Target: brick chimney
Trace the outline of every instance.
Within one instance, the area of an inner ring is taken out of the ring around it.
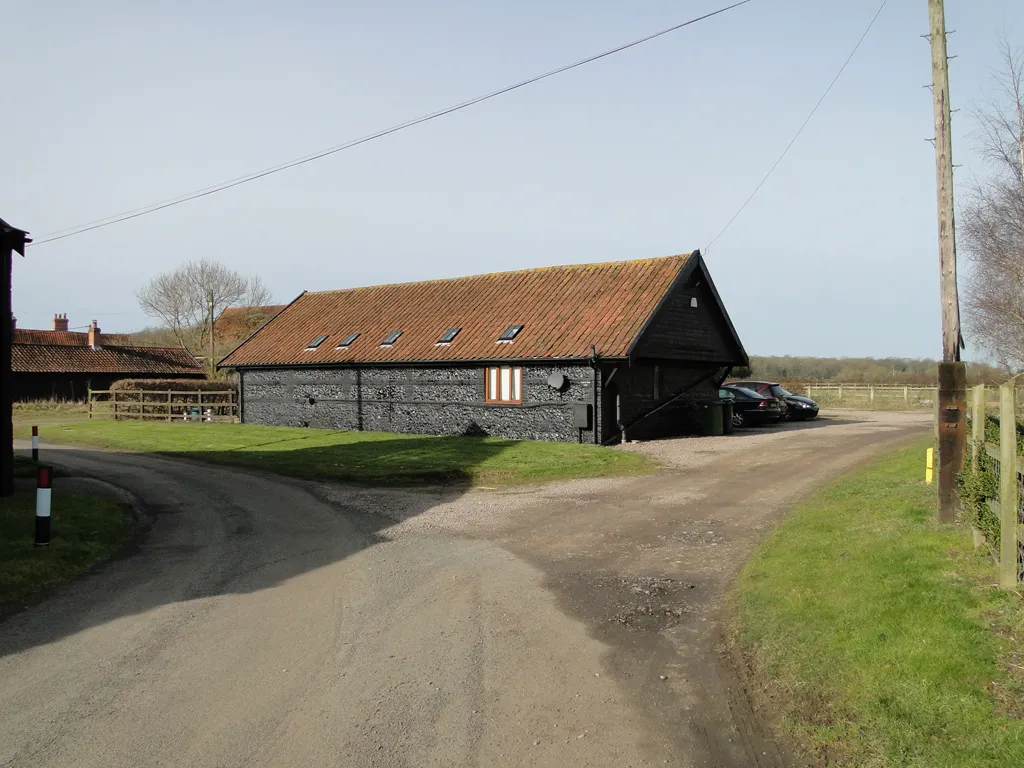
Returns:
[[[55,314],[52,321],[52,331],[68,331],[69,327],[69,322],[66,314]]]
[[[97,324],[96,320],[93,320],[88,331],[88,341],[90,349],[100,349],[100,337],[101,331]]]

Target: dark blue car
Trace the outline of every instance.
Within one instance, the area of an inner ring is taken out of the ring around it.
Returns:
[[[819,407],[817,403],[809,398],[793,394],[777,383],[760,381],[742,381],[730,383],[736,386],[740,386],[754,391],[765,396],[775,397],[783,406],[783,418],[791,420],[806,420],[816,418],[819,413]]]

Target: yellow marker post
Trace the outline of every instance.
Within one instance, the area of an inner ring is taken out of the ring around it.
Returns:
[[[927,484],[932,484],[933,480],[934,460],[934,448],[929,447],[926,451],[926,468],[925,479]]]

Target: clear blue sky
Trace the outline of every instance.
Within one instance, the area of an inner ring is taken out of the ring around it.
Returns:
[[[703,249],[748,195],[825,89],[877,8],[875,0],[756,0],[738,10],[484,104],[308,165],[170,210],[36,248],[15,265],[15,311],[21,327],[47,327],[54,312],[68,312],[74,327],[96,318],[106,331],[128,331],[146,326],[133,292],[151,276],[202,255],[262,276],[282,303],[300,292],[566,263],[639,258]],[[0,60],[6,105],[0,131],[0,216],[36,236],[161,200],[343,142],[620,44],[727,4],[718,0],[601,2],[518,0],[410,2],[180,2],[168,4],[100,1],[20,3],[6,7]],[[934,165],[929,61],[926,0],[890,0],[863,47],[788,157],[752,204],[706,256],[741,337],[752,354],[939,356],[940,352]],[[1018,0],[947,0],[954,106],[954,151],[961,182],[980,170],[971,153],[969,108],[995,66],[998,34],[1024,46],[1024,4]]]

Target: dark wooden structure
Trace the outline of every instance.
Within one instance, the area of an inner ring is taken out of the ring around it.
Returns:
[[[13,256],[15,252],[23,256],[25,247],[31,240],[26,232],[10,225],[0,218],[0,247],[4,260],[4,272],[6,283],[2,291],[2,308],[0,308],[0,374],[2,381],[0,396],[0,409],[2,413],[0,432],[0,496],[10,496],[14,489],[14,467],[12,406],[13,400],[13,384],[11,368],[11,351],[13,331],[12,290]]]
[[[151,379],[156,378],[205,379],[204,366],[189,351],[179,348],[133,346],[130,338],[119,334],[102,334],[94,323],[88,334],[68,331],[48,331],[16,328],[13,332],[11,363],[14,402],[38,399],[48,399],[85,401],[89,390],[108,389],[116,381],[123,379]]]

